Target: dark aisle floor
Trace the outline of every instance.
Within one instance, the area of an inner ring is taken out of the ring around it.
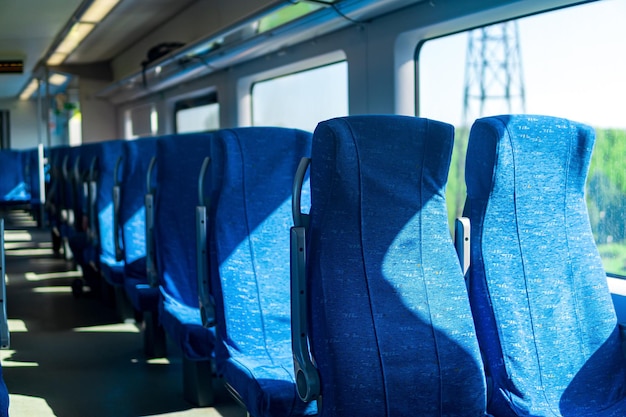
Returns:
[[[49,231],[37,229],[29,214],[19,211],[1,213],[5,219],[6,270],[8,275],[7,305],[11,338],[10,350],[0,351],[5,382],[11,395],[11,417],[50,416],[128,417],[133,416],[211,416],[242,417],[247,414],[222,390],[215,408],[193,408],[182,398],[182,373],[180,356],[172,345],[168,346],[170,354],[168,359],[146,361],[142,352],[142,336],[136,324],[120,323],[113,308],[88,294],[76,299],[71,293],[70,284],[79,274],[69,270],[72,265],[52,256]]]

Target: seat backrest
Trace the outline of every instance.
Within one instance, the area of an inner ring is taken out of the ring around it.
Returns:
[[[60,220],[60,212],[64,205],[64,198],[65,188],[63,174],[63,162],[68,151],[69,147],[67,146],[58,146],[49,149],[48,160],[50,179],[49,188],[46,190],[48,207],[51,211],[51,215],[50,220],[54,223],[58,223]]]
[[[146,175],[151,160],[156,154],[157,138],[144,138],[124,142],[125,151],[122,163],[123,167],[120,182],[121,191],[119,213],[119,219],[122,235],[125,266],[125,273],[130,276],[139,277],[146,277],[146,246],[145,213],[144,197],[148,191]]]
[[[40,174],[39,170],[40,158],[40,152],[39,148],[30,148],[32,149],[23,150],[22,152],[24,167],[24,175],[28,191],[30,195],[30,200],[31,204],[40,204],[41,202],[40,188],[43,181],[40,181]]]
[[[198,204],[198,177],[204,158],[209,155],[209,145],[212,134],[186,134],[160,137],[157,143],[157,184],[155,200],[155,214],[154,237],[156,244],[156,263],[161,291],[165,296],[189,307],[199,308],[197,281],[197,264],[195,234],[195,208]],[[198,309],[198,319],[200,314]]]
[[[96,200],[97,226],[99,242],[99,246],[100,262],[110,266],[115,265],[122,265],[116,259],[114,233],[114,218],[113,201],[114,173],[116,164],[119,157],[124,151],[124,140],[112,140],[99,143],[97,157],[97,187]]]
[[[89,226],[93,227],[96,223],[94,218],[90,218],[95,215],[95,197],[90,189],[90,183],[95,179],[91,177],[93,171],[97,171],[102,144],[101,142],[84,144],[77,148],[80,152],[80,158],[78,161],[77,171],[76,193],[77,199],[75,203],[76,210],[81,210],[75,213],[77,223],[76,228],[80,230],[82,226],[80,220],[82,215],[89,222]],[[92,244],[96,245],[99,243],[94,241]],[[99,173],[95,172],[92,175],[96,175]]]
[[[252,127],[217,131],[211,149],[211,190],[209,224],[210,260],[212,292],[215,300],[217,331],[222,344],[215,349],[218,369],[224,372],[226,380],[241,397],[251,416],[277,415],[286,416],[309,415],[314,408],[299,400],[293,382],[290,315],[289,229],[291,225],[291,191],[293,180],[300,158],[310,155],[311,133],[299,130],[273,127]],[[231,378],[234,374],[248,374],[247,379]],[[233,365],[239,371],[232,371]]]
[[[0,173],[0,203],[6,202],[10,203],[19,202],[26,202],[30,201],[30,193],[28,189],[24,175],[24,159],[21,151],[9,150],[0,150],[0,165],[3,169]]]
[[[75,175],[75,169],[80,162],[81,147],[76,146],[74,147],[69,147],[64,153],[63,159],[61,163],[62,170],[64,191],[63,196],[63,208],[73,213],[76,212],[79,198]],[[73,218],[69,221],[73,227]]]
[[[453,126],[436,121],[400,116],[353,116],[320,122],[314,134],[310,173],[311,189],[307,287],[310,310],[309,331],[312,354],[320,375],[322,416],[441,416],[446,415],[483,416],[485,407],[485,387],[484,376],[462,272],[449,232],[444,192],[453,144]]]
[[[593,239],[585,201],[584,188],[595,138],[592,128],[567,120],[543,116],[520,115],[491,117],[477,120],[471,130],[466,161],[466,175],[469,214],[472,223],[470,285],[470,298],[480,344],[485,353],[487,370],[493,380],[493,396],[488,410],[497,415],[548,415],[561,416],[624,415],[626,408],[617,413],[595,414],[617,405],[626,393],[625,365],[621,354],[617,323],[601,261]]]

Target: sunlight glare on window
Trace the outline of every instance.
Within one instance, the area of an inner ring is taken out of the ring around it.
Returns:
[[[276,126],[296,128],[313,131],[319,122],[335,117],[347,116],[348,112],[348,85],[347,62],[343,61],[337,63],[255,83],[252,90],[253,126]]]

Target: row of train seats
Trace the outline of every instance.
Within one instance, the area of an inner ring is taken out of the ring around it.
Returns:
[[[321,122],[313,134],[293,129],[256,127],[50,149],[49,216],[59,251],[77,260],[94,289],[100,277],[145,317],[144,346],[147,356],[165,355],[165,333],[183,350],[184,398],[197,405],[213,403],[212,376],[219,375],[252,416],[455,416],[541,416],[626,416],[626,364],[621,350],[620,333],[602,265],[591,234],[584,197],[584,186],[595,136],[589,127],[562,119],[523,115],[478,119],[472,129],[466,158],[467,214],[471,226],[469,271],[465,275],[450,238],[444,194],[454,139],[453,126],[432,120],[399,116],[354,116]]]
[[[38,221],[42,220],[42,208],[45,201],[44,186],[44,168],[43,145],[33,149],[23,150],[0,150],[0,211],[17,207],[32,209],[32,213]],[[0,216],[0,349],[8,349],[10,342],[6,304],[6,281],[4,235],[4,218]],[[2,376],[2,370],[0,366],[0,416],[8,416],[9,400],[9,395],[7,387]]]

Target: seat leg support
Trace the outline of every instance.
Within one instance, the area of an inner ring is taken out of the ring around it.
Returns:
[[[144,354],[148,358],[162,358],[167,356],[166,341],[166,335],[162,326],[160,326],[157,312],[145,311],[143,315]]]
[[[123,323],[135,323],[135,313],[133,308],[125,292],[124,287],[120,286],[115,286],[114,289],[115,303],[115,307],[118,315],[120,319]]]
[[[191,404],[201,407],[211,406],[214,402],[214,394],[212,386],[212,368],[210,360],[200,361],[194,361],[190,360],[183,355],[183,383],[184,399]]]

